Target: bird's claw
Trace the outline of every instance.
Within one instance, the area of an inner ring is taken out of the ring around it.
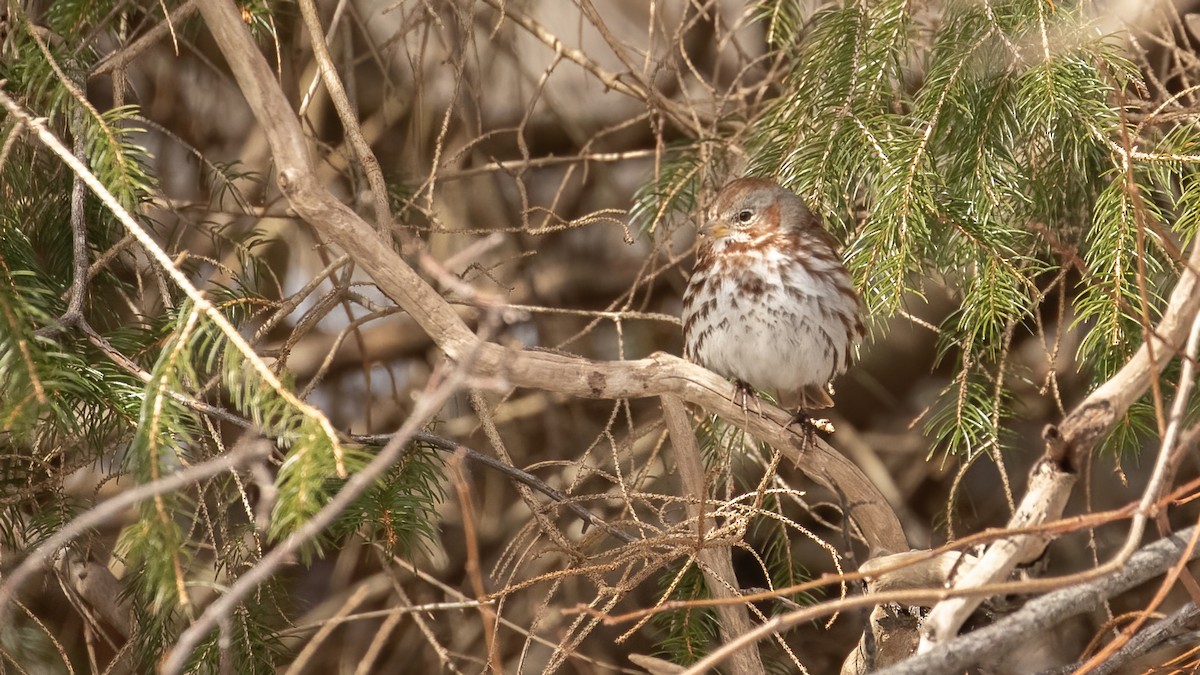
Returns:
[[[753,387],[746,382],[741,380],[735,380],[734,385],[734,390],[733,401],[739,404],[744,414],[748,414],[749,401],[754,400],[759,416],[762,417],[763,413],[761,403]]]

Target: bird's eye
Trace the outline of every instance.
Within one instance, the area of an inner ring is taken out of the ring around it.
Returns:
[[[754,214],[752,210],[741,210],[737,215],[737,219],[739,223],[745,224],[749,223],[752,219]]]

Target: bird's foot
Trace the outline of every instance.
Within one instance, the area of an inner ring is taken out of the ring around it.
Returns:
[[[835,430],[830,420],[822,418],[813,418],[805,409],[800,409],[790,419],[787,426],[790,427],[794,425],[798,426],[803,437],[806,446],[812,442],[815,437],[817,431],[832,434]]]
[[[761,403],[753,387],[746,382],[741,380],[734,380],[734,390],[733,401],[739,404],[744,414],[748,414],[749,405],[749,401],[753,400],[758,413],[760,417],[763,415]]]

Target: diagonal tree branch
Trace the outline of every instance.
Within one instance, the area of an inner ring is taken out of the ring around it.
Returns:
[[[388,191],[378,160],[364,136],[357,120],[354,115],[355,111],[335,68],[321,27],[317,9],[313,0],[300,0],[299,4],[304,22],[309,32],[314,57],[317,62],[321,78],[332,100],[350,145],[368,180],[372,194],[377,227],[383,232],[392,232],[393,217],[388,202]]]

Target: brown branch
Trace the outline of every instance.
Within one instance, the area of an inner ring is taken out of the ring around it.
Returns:
[[[89,258],[86,205],[87,186],[81,177],[77,176],[73,179],[70,203],[70,222],[72,234],[72,282],[67,294],[68,308],[55,322],[36,331],[39,336],[52,337],[61,331],[77,326],[83,319],[83,311],[89,277]],[[87,162],[84,121],[82,110],[76,107],[72,115],[71,126],[75,158],[82,163]]]
[[[299,4],[302,16],[309,33],[314,56],[318,64],[320,75],[326,87],[353,152],[368,180],[371,189],[377,226],[381,232],[389,233],[393,231],[393,218],[390,210],[387,186],[383,176],[379,162],[363,134],[355,112],[330,56],[318,14],[313,0],[301,0]]]
[[[110,54],[95,67],[89,75],[89,79],[108,73],[114,72],[125,67],[144,51],[169,33],[173,33],[173,25],[181,23],[193,15],[197,8],[193,0],[188,0],[171,12],[169,16],[138,38],[121,49]]]
[[[458,499],[467,556],[465,571],[477,601],[477,606],[483,625],[483,633],[487,648],[487,664],[494,675],[503,675],[503,663],[500,656],[496,633],[496,615],[494,607],[488,602],[480,563],[479,544],[476,528],[477,520],[469,486],[463,467],[465,456],[459,453],[450,463],[451,478]]]
[[[705,546],[705,531],[704,509],[709,486],[705,476],[704,462],[696,443],[694,425],[680,399],[671,395],[660,396],[666,425],[669,432],[681,483],[685,494],[700,497],[700,502],[688,501],[687,506],[689,518],[695,520],[700,529],[697,538],[699,549],[694,554],[703,572],[708,590],[715,599],[739,598],[739,586],[732,562],[730,546]],[[721,604],[715,607],[720,619],[720,632],[724,641],[729,642],[754,629],[745,604]],[[750,644],[731,655],[731,672],[740,675],[752,675],[765,672],[756,644]]]
[[[804,438],[786,427],[791,415],[764,402],[763,416],[745,415],[733,401],[732,386],[715,374],[675,357],[660,353],[638,361],[600,362],[543,351],[515,349],[479,341],[449,304],[348,207],[340,202],[317,180],[300,123],[230,0],[201,0],[200,10],[269,142],[278,171],[280,187],[299,216],[349,254],[374,280],[380,289],[410,315],[450,359],[458,361],[473,353],[472,376],[505,379],[509,384],[588,398],[614,399],[647,397],[670,393],[721,416],[784,453],[817,483],[838,489],[848,496],[852,517],[875,552],[897,552],[909,548],[898,519],[874,485],[850,462],[823,442],[811,443],[803,452]]]

